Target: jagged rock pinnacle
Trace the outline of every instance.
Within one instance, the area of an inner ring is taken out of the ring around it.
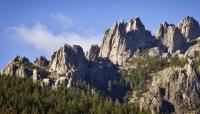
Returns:
[[[127,23],[121,23],[117,25],[118,24],[114,24],[115,26],[105,33],[104,37],[103,42],[100,49],[99,57],[108,57],[113,63],[121,65],[122,64],[130,57],[131,57],[136,50],[142,48],[148,47],[151,41],[152,43],[153,39],[153,38],[150,32],[146,30],[144,26],[139,18],[140,17],[137,17],[132,19]]]
[[[198,38],[196,37],[200,36],[200,28],[199,23],[192,17],[188,16],[184,18],[180,21],[182,22],[177,23],[179,24],[177,25],[184,37],[189,41],[191,41],[193,39]]]

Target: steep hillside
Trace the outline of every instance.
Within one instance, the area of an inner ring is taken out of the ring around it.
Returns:
[[[3,111],[18,108],[20,113],[24,110],[12,104],[12,100],[15,98],[4,97],[7,92],[5,88],[10,86],[5,84],[9,82],[8,79],[12,81],[11,77],[18,81],[17,77],[32,79],[34,83],[41,85],[40,89],[43,91],[49,91],[47,96],[51,97],[52,93],[59,94],[62,90],[67,92],[73,88],[77,88],[77,83],[83,82],[91,87],[92,87],[91,92],[104,96],[99,102],[94,101],[93,97],[96,97],[96,94],[90,94],[87,96],[87,92],[80,95],[76,102],[84,100],[86,102],[86,108],[82,109],[82,105],[74,104],[73,107],[71,105],[61,105],[61,107],[56,107],[54,102],[52,108],[62,108],[62,106],[66,106],[71,110],[80,112],[68,112],[71,113],[91,113],[99,108],[94,102],[101,104],[108,101],[103,98],[110,97],[114,101],[111,101],[113,105],[104,111],[110,110],[108,114],[117,112],[111,112],[116,109],[115,105],[119,108],[118,113],[129,113],[133,107],[142,111],[149,111],[153,114],[160,113],[196,114],[200,113],[200,51],[200,27],[198,22],[192,17],[189,16],[184,18],[176,25],[165,22],[160,25],[155,35],[152,35],[150,31],[146,30],[144,25],[138,16],[127,22],[123,21],[115,23],[112,27],[106,30],[104,36],[103,41],[100,47],[97,45],[92,45],[90,50],[85,54],[79,45],[75,45],[71,46],[66,44],[53,53],[51,59],[47,60],[44,56],[38,58],[32,63],[27,59],[29,58],[17,56],[4,67],[1,74],[6,76],[1,77],[2,80],[6,80],[7,82],[2,81],[2,85],[5,86],[1,92],[1,98],[6,100],[1,103]],[[44,101],[43,104],[48,104],[47,109],[44,110],[46,114],[49,110],[51,103]],[[14,96],[24,92],[22,88],[15,93],[10,93]],[[77,92],[82,94],[82,89],[79,89],[70,95],[73,96]],[[62,101],[68,103],[69,98],[67,98]],[[34,103],[35,96],[31,101],[27,102]],[[87,89],[79,85],[78,88]],[[60,97],[66,97],[63,93]],[[109,107],[103,107],[102,110],[103,110]],[[17,88],[21,84],[14,86]],[[85,98],[86,93],[86,99],[80,99],[83,97]],[[22,103],[19,100],[15,102]],[[88,98],[92,96],[92,100]],[[117,104],[113,104],[116,100]],[[64,113],[67,110],[63,109]],[[60,110],[54,113],[59,113]],[[31,110],[27,109],[29,113]],[[139,113],[137,110],[135,113]]]

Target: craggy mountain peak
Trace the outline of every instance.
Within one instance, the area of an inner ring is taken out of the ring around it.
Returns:
[[[24,63],[29,63],[30,62],[28,58],[24,57],[25,56],[22,57],[18,55],[10,62],[13,63],[11,62],[15,63],[19,62]]]
[[[130,21],[126,22],[124,20],[117,22],[110,28],[106,30],[103,39],[101,46],[95,45],[91,46],[90,50],[85,54],[81,46],[77,45],[69,46],[71,45],[66,44],[53,53],[50,60],[47,60],[45,56],[41,56],[32,63],[25,57],[16,56],[15,58],[4,67],[1,73],[10,76],[16,76],[26,78],[24,77],[32,78],[34,82],[40,82],[42,87],[46,86],[52,88],[56,88],[60,86],[73,87],[73,84],[77,81],[83,81],[94,86],[97,91],[100,90],[104,96],[108,96],[114,99],[119,99],[123,101],[124,96],[129,92],[130,96],[126,101],[141,110],[146,110],[151,111],[152,114],[161,113],[193,114],[200,114],[200,84],[199,80],[200,74],[200,63],[198,59],[200,54],[200,30],[199,23],[192,17],[189,16],[182,19],[177,26],[173,24],[168,24],[167,22],[161,23],[154,37],[151,32],[146,29],[139,17],[132,18]],[[133,84],[138,84],[137,86]]]
[[[139,29],[144,30],[145,28],[139,17],[138,16],[136,17],[131,19],[127,24],[126,31],[128,32],[133,30],[133,31],[137,30],[141,30]]]
[[[177,23],[179,24],[177,25],[181,32],[185,38],[186,39],[189,41],[193,40],[194,39],[200,35],[200,28],[199,23],[192,17],[188,16],[184,18],[180,21],[182,22]]]
[[[168,24],[167,22],[163,22],[165,23],[160,24],[160,26],[157,33],[156,34],[156,38],[160,40],[161,44],[165,46],[167,49],[168,47],[168,52],[171,53],[172,53],[181,48],[185,42],[183,35],[182,35],[180,30],[174,25],[172,24]]]
[[[119,23],[115,23],[111,28],[111,29],[106,30],[105,34],[104,35],[103,42],[100,49],[99,57],[105,58],[106,57],[110,59],[113,63],[121,65],[128,59],[132,56],[133,56],[134,52],[138,50],[139,49],[145,48],[150,46],[152,43],[154,39],[150,32],[150,31],[147,30],[146,31],[144,26],[139,18],[140,17],[138,17],[131,19],[129,22],[125,22],[123,21],[118,24]]]
[[[31,75],[32,75],[32,68],[33,64],[30,62],[28,58],[19,56],[17,56],[12,60],[10,60],[12,61],[8,63],[2,71],[2,74],[4,74],[12,76],[28,77]]]
[[[100,49],[100,47],[96,44],[97,45],[92,45],[89,51],[89,52],[86,53],[86,56],[88,60],[95,60],[99,57],[98,56]]]
[[[131,31],[140,30],[140,29],[144,30],[145,28],[139,17],[134,17],[136,18],[132,18],[130,21],[126,22],[124,20],[118,21],[120,22],[115,22],[110,29],[109,29],[105,32],[110,32],[112,34],[118,33],[119,34],[123,34],[127,33]]]
[[[35,65],[39,67],[47,67],[49,64],[49,62],[45,56],[39,56],[41,57],[37,58],[36,59],[34,62]]]
[[[87,69],[87,61],[85,57],[85,55],[82,48],[80,46],[76,45],[71,46],[66,44],[64,46],[58,49],[58,51],[55,51],[52,56],[51,59],[50,65],[50,70],[55,72],[60,75],[72,77],[73,77],[75,74],[77,78],[81,78],[85,76],[85,69]]]

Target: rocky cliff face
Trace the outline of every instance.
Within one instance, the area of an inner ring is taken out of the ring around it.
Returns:
[[[106,30],[104,37],[103,42],[100,49],[99,57],[106,58],[106,57],[110,59],[113,63],[121,65],[122,64],[126,61],[126,59],[130,58],[134,53],[136,51],[139,49],[142,49],[148,47],[153,42],[153,38],[150,32],[146,30],[144,26],[138,17],[132,19],[127,23],[123,21],[119,23],[115,23],[111,28],[111,29]]]
[[[41,56],[38,58],[36,58],[35,62],[34,60],[34,65],[40,67],[47,67],[49,65],[49,61],[47,60],[45,56]]]
[[[62,46],[58,51],[54,52],[51,59],[52,59],[50,63],[50,71],[56,72],[59,75],[69,77],[80,78],[80,79],[85,77],[87,70],[87,61],[84,54],[83,50],[80,46],[76,45],[72,46],[66,44],[63,48]]]
[[[48,73],[48,71],[45,71],[43,68],[43,67],[36,66],[27,59],[26,57],[17,56],[12,60],[11,61],[11,62],[6,65],[2,71],[2,75],[3,74],[10,76],[18,76],[24,78],[25,78],[29,77],[33,79],[33,81],[36,81],[41,79],[47,77]]]
[[[166,52],[170,54],[172,54],[179,50],[181,52],[187,48],[187,42],[185,41],[190,41],[197,38],[200,34],[200,28],[198,23],[195,19],[191,17],[187,17],[181,20],[181,22],[176,26],[172,24],[168,24],[167,22],[162,23],[159,28],[155,36],[157,38],[156,39],[152,36],[150,32],[146,30],[139,17],[136,17],[127,22],[122,21],[118,23],[116,23],[109,29],[105,31],[103,42],[100,49],[99,56],[100,57],[105,58],[109,58],[114,64],[118,64],[121,65],[128,59],[134,55],[138,50],[142,50],[148,47],[155,47],[155,40],[156,42],[157,40],[156,46],[160,48],[160,50],[164,51],[167,50]]]
[[[30,63],[28,59],[24,57],[16,56],[11,62],[6,65],[2,72],[2,74],[13,76],[26,77],[28,77],[32,75],[32,68],[33,64],[31,62]]]
[[[172,24],[165,23],[161,24],[155,36],[152,36],[150,32],[146,30],[139,17],[136,17],[127,22],[122,21],[113,25],[110,29],[106,30],[101,48],[97,45],[93,45],[85,57],[85,55],[82,48],[77,45],[71,46],[66,44],[53,53],[50,62],[44,57],[37,58],[33,65],[27,58],[18,56],[5,66],[1,73],[12,76],[28,77],[32,77],[33,81],[41,80],[41,86],[47,86],[55,88],[59,86],[64,86],[69,87],[73,86],[74,80],[83,80],[93,85],[100,90],[107,92],[114,98],[122,98],[126,93],[125,87],[122,84],[122,80],[126,78],[121,76],[123,72],[121,72],[122,68],[125,62],[125,70],[130,70],[127,72],[130,72],[132,68],[137,67],[134,64],[126,63],[126,59],[141,57],[137,55],[145,53],[152,57],[160,57],[166,58],[165,61],[170,60],[173,55],[177,54],[179,58],[178,59],[184,58],[188,59],[188,63],[184,68],[167,66],[168,67],[154,73],[148,75],[152,75],[152,79],[148,80],[147,90],[140,97],[136,96],[138,91],[134,90],[133,98],[129,101],[139,106],[140,110],[151,110],[152,113],[176,113],[180,114],[200,113],[200,81],[199,83],[200,66],[194,66],[191,59],[199,58],[200,52],[200,28],[198,23],[193,17],[187,17],[181,20],[181,22],[176,26]],[[155,66],[160,63],[154,63],[151,67]]]
[[[99,54],[100,48],[98,45],[92,45],[89,51],[90,52],[87,52],[86,56],[88,60],[93,61],[97,59]]]
[[[148,91],[142,94],[142,95],[143,96],[138,99],[138,103],[140,108],[140,110],[146,110],[150,109],[152,113],[153,114],[157,112],[162,113],[172,113],[183,114],[200,113],[198,109],[200,108],[200,101],[198,100],[200,97],[200,87],[199,78],[194,69],[193,65],[192,60],[189,60],[187,66],[186,64],[184,68],[174,67],[170,67],[158,72],[155,76],[154,76],[152,81],[148,87]],[[135,96],[133,99],[137,99]]]
[[[185,38],[186,39],[189,41],[190,41],[196,38],[200,35],[200,27],[198,22],[192,17],[186,16],[188,17],[183,18],[179,24],[178,23],[178,27]]]
[[[71,86],[71,82],[72,80],[83,79],[85,78],[87,72],[88,62],[81,47],[77,45],[71,46],[66,44],[57,51],[52,55],[52,59],[50,63],[49,62],[46,58],[42,56],[34,61],[34,64],[30,62],[27,58],[18,56],[3,68],[2,74],[13,76],[28,77],[32,77],[33,81],[41,80],[41,85],[44,86],[49,86],[56,87],[62,85],[68,85]],[[69,80],[71,80],[69,85]]]
[[[184,55],[185,58],[192,58],[199,57],[200,55],[200,41],[199,43],[200,38],[199,36],[199,38],[195,38],[197,39],[197,43],[195,43],[195,44],[190,46],[187,50]]]
[[[171,25],[166,22],[162,23],[164,24],[160,24],[160,26],[156,35],[156,37],[161,43],[163,45],[166,47],[169,53],[172,53],[176,51],[182,47],[185,43],[184,37],[182,36],[181,32],[176,26],[171,24]]]

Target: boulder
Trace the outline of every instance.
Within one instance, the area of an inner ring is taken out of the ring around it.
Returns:
[[[54,85],[55,87],[56,89],[57,87],[62,85],[63,86],[67,85],[67,77],[62,76],[62,77],[57,78]]]
[[[47,87],[51,86],[50,79],[49,78],[45,78],[41,81],[41,85],[42,87],[47,86]]]

